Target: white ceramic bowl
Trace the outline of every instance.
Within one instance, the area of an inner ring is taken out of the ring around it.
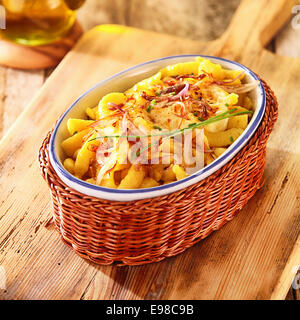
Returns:
[[[102,81],[82,95],[70,106],[58,121],[51,136],[50,143],[50,161],[54,169],[63,182],[70,187],[84,194],[99,198],[116,201],[129,201],[155,197],[165,195],[187,187],[198,182],[207,177],[219,169],[234,157],[237,153],[247,142],[253,134],[262,120],[265,110],[265,91],[261,82],[256,89],[252,91],[250,95],[254,103],[254,114],[248,126],[240,137],[228,148],[226,152],[219,157],[213,162],[195,173],[179,181],[164,185],[152,188],[125,190],[121,190],[102,187],[91,184],[77,178],[65,170],[62,163],[64,158],[64,154],[60,143],[69,136],[67,129],[67,120],[70,118],[85,118],[85,110],[88,106],[93,107],[97,105],[102,96],[110,92],[123,92],[139,81],[151,76],[163,67],[181,62],[193,61],[195,57],[200,56],[210,59],[213,62],[221,64],[225,68],[235,70],[243,70],[245,73],[245,80],[248,82],[259,80],[257,76],[250,70],[246,67],[236,62],[217,57],[198,55],[181,55],[167,57],[143,63],[130,68],[116,74]]]

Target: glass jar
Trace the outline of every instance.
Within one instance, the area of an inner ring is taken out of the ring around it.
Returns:
[[[0,31],[2,36],[7,39],[23,45],[35,46],[50,43],[60,38],[66,34],[74,24],[76,16],[76,11],[86,0],[0,0],[0,4],[5,8],[6,24],[6,28]]]

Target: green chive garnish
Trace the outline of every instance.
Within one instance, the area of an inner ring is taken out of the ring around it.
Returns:
[[[161,131],[163,129],[158,126],[154,125],[153,128],[156,129],[160,130]]]
[[[148,113],[152,110],[153,106],[150,104],[146,109],[146,110]]]
[[[146,138],[158,136],[159,137],[163,137],[164,135],[164,139],[168,139],[176,136],[185,132],[185,131],[192,130],[194,129],[203,127],[212,123],[226,119],[235,116],[245,114],[250,114],[254,112],[250,111],[246,111],[236,112],[238,110],[235,108],[230,110],[213,117],[204,121],[200,123],[193,123],[191,124],[187,127],[169,132],[164,132],[156,134],[152,134],[140,136],[132,135],[119,135],[105,136],[101,136],[88,140],[89,141],[106,138]],[[159,141],[147,146],[145,150],[149,148],[153,145],[159,143]],[[144,149],[142,149],[140,153],[142,153]]]

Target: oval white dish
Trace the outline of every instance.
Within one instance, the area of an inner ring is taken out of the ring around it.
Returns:
[[[219,169],[232,159],[246,144],[253,134],[262,120],[265,110],[265,91],[261,81],[256,89],[251,92],[251,97],[254,103],[254,114],[248,126],[242,134],[227,150],[227,151],[210,164],[193,174],[181,180],[164,185],[152,188],[123,190],[107,188],[91,184],[77,178],[64,169],[62,162],[64,156],[61,146],[61,142],[69,136],[66,123],[69,118],[81,118],[85,117],[85,110],[88,106],[92,107],[97,105],[102,96],[110,92],[123,92],[139,81],[151,76],[163,67],[181,62],[192,61],[195,57],[199,56],[207,58],[213,62],[221,64],[225,68],[233,70],[244,70],[246,82],[254,81],[259,79],[250,69],[236,62],[217,57],[198,55],[181,55],[167,57],[143,63],[120,72],[102,81],[82,95],[66,110],[57,123],[51,136],[49,147],[49,155],[51,164],[58,175],[65,184],[79,192],[94,197],[115,201],[130,201],[156,197],[168,194],[183,189],[204,179]]]

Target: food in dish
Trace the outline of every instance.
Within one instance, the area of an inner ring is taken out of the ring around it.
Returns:
[[[180,180],[209,164],[224,153],[229,146],[240,136],[247,126],[252,115],[252,101],[249,94],[256,86],[258,82],[244,83],[244,72],[240,70],[227,70],[205,58],[198,57],[193,61],[167,66],[149,78],[139,82],[125,92],[112,92],[101,98],[98,106],[86,109],[87,119],[68,119],[67,125],[70,136],[61,143],[66,157],[63,164],[67,171],[86,182],[109,188],[130,189],[149,188]]]

